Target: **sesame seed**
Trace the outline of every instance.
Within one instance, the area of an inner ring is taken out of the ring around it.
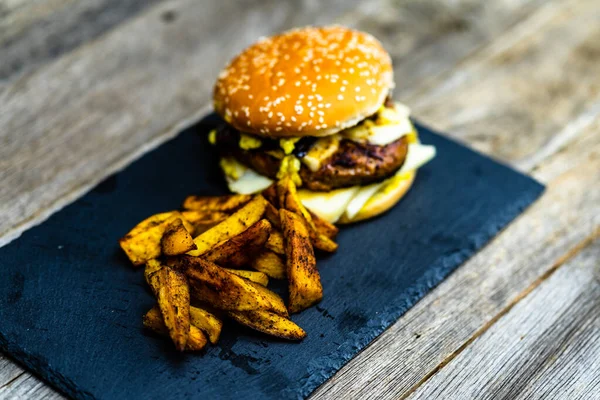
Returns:
[[[341,94],[340,93],[337,97],[338,100],[343,100],[344,98],[345,97]]]

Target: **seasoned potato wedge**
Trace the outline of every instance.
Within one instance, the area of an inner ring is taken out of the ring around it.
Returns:
[[[161,240],[161,246],[162,254],[171,256],[185,253],[196,248],[192,236],[184,226],[181,218],[177,218],[167,226]]]
[[[315,248],[328,252],[336,252],[338,245],[328,237],[318,231],[310,213],[302,204],[297,194],[296,187],[292,179],[286,178],[279,181],[277,185],[279,199],[282,204],[284,204],[284,208],[297,214],[303,218],[308,229],[310,238]]]
[[[279,214],[278,209],[275,207],[269,202],[267,202],[267,203],[264,216],[275,228],[280,229],[280,225]]]
[[[318,232],[333,240],[337,236],[339,229],[335,225],[324,219],[320,217],[309,209],[307,209],[310,214],[316,228]]]
[[[280,206],[277,193],[277,188],[275,183],[264,189],[262,193],[263,197],[268,201],[276,208],[280,207]]]
[[[265,273],[258,271],[239,270],[233,269],[225,269],[230,273],[234,274],[266,287],[268,284],[268,277]]]
[[[249,311],[242,312],[230,311],[227,315],[239,323],[261,332],[284,339],[295,340],[300,340],[306,337],[306,332],[292,321],[279,315],[268,311],[261,310]]]
[[[299,215],[284,209],[280,209],[280,216],[286,245],[285,249],[287,258],[286,265],[287,275],[289,283],[289,311],[292,313],[301,311],[319,302],[323,296],[323,291],[319,273],[316,268],[316,262],[313,248],[310,241],[309,233],[304,221]]]
[[[201,308],[192,306],[190,308],[190,318],[191,324],[205,333],[208,337],[209,341],[213,344],[217,344],[222,328],[223,322],[211,313]]]
[[[190,322],[190,298],[188,284],[184,275],[166,266],[164,266],[151,273],[150,272],[147,279],[158,301],[158,305],[169,334],[178,350],[184,351],[188,337]]]
[[[226,310],[242,311],[262,309],[274,312],[281,315],[288,316],[287,310],[281,298],[275,293],[255,283],[231,273],[215,264],[200,257],[180,256],[169,261],[172,265],[187,274],[192,295],[200,301],[204,301],[216,308]]]
[[[216,212],[214,211],[228,213],[233,212],[240,208],[252,199],[252,195],[232,194],[234,195],[218,196],[188,196],[183,203],[183,208],[189,210],[205,211]]]
[[[181,213],[184,219],[190,223],[193,227],[193,234],[197,236],[214,226],[226,219],[230,214],[225,213],[221,212],[199,211],[191,210],[181,211]]]
[[[154,278],[155,273],[163,267],[161,263],[157,260],[156,259],[152,259],[147,261],[144,273],[146,281],[153,291],[154,293],[154,288],[157,284],[155,281],[155,276]]]
[[[251,263],[251,267],[256,270],[265,273],[269,277],[275,279],[286,279],[286,267],[281,257],[275,253],[269,250],[265,250],[261,251],[258,256],[253,259]]]
[[[161,248],[160,243],[163,235],[168,225],[175,220],[182,217],[181,213],[177,211],[172,212],[157,214],[143,221],[135,227],[119,241],[121,247],[135,266],[143,265],[148,260],[158,258],[161,254]],[[189,222],[183,220],[184,227],[189,230],[193,229]]]
[[[217,244],[222,241],[229,239],[239,234],[258,221],[259,221],[264,213],[267,201],[260,195],[254,197],[251,201],[220,223],[214,226],[194,239],[197,249],[188,252],[189,255],[196,256],[204,254]]]
[[[270,235],[265,245],[266,248],[276,253],[281,255],[285,254],[284,244],[284,240],[282,232],[278,230],[272,230]]]
[[[271,224],[265,219],[255,222],[251,227],[235,236],[218,244],[201,256],[207,260],[224,266],[239,267],[247,264],[261,251],[268,239],[271,232]]]
[[[164,322],[158,306],[155,306],[146,313],[143,317],[143,325],[161,335],[168,336],[169,332]],[[189,329],[188,338],[185,348],[186,351],[198,351],[205,347],[207,343],[207,339],[203,332],[198,328],[192,325]]]

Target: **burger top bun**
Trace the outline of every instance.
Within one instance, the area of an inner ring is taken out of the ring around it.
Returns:
[[[305,27],[260,40],[235,57],[220,74],[214,89],[214,108],[229,123],[239,130],[263,136],[280,138],[330,135],[355,124],[366,117],[375,113],[385,100],[393,86],[393,74],[390,56],[378,40],[368,34],[339,26]]]

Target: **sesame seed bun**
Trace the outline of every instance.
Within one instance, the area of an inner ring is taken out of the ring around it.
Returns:
[[[242,52],[221,72],[214,88],[214,108],[229,123],[239,130],[264,136],[278,138],[329,135],[356,124],[363,119],[375,113],[385,100],[393,86],[393,74],[390,56],[378,40],[368,34],[339,26],[309,27],[289,31],[259,41]]]
[[[408,172],[404,179],[395,180],[393,181],[381,191],[375,194],[351,220],[344,214],[337,223],[344,224],[352,223],[372,218],[385,212],[390,209],[399,202],[412,186],[417,172]]]

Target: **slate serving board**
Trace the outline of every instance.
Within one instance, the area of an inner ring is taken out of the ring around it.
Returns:
[[[439,156],[419,171],[416,184],[398,206],[383,217],[343,228],[339,236],[340,251],[332,257],[320,257],[318,264],[325,292],[324,300],[317,306],[292,317],[309,335],[301,344],[273,339],[226,322],[220,343],[199,354],[177,354],[169,342],[143,330],[141,317],[155,302],[146,287],[142,271],[132,269],[116,241],[142,219],[154,213],[177,208],[187,194],[220,194],[226,191],[217,166],[216,154],[204,139],[215,119],[211,116],[102,183],[78,201],[52,216],[49,220],[23,234],[21,238],[0,249],[0,347],[64,393],[75,398],[129,399],[198,398],[299,398],[307,396],[490,239],[542,193],[544,187],[532,179],[418,125],[422,142],[436,145]]]

